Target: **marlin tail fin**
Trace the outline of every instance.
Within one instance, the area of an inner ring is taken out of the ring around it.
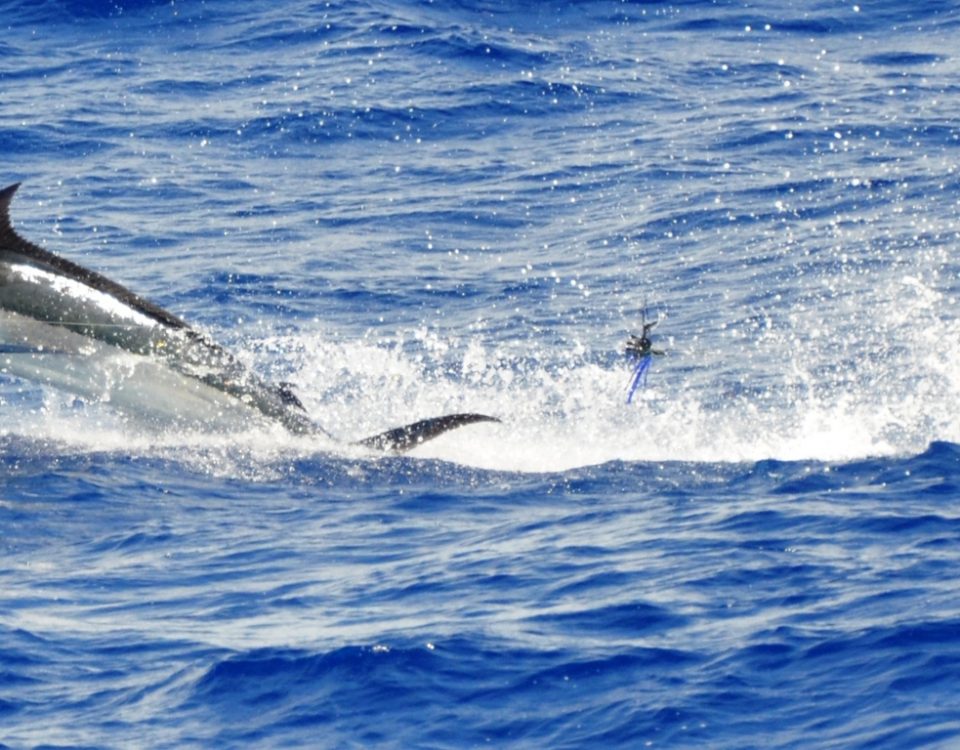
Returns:
[[[501,422],[498,418],[476,413],[461,413],[421,420],[408,425],[392,429],[376,435],[360,440],[355,444],[378,450],[400,453],[408,451],[448,431],[462,426],[479,422]]]

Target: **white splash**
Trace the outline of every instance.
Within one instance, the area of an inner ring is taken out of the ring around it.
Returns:
[[[411,456],[494,470],[522,472],[550,472],[610,462],[750,462],[763,459],[843,461],[870,456],[920,452],[933,440],[960,440],[960,378],[956,350],[943,342],[960,340],[960,323],[940,317],[940,294],[917,278],[898,279],[895,289],[876,290],[879,301],[896,294],[902,305],[884,316],[861,314],[853,323],[842,315],[824,316],[822,309],[799,307],[755,335],[726,338],[716,354],[701,341],[685,349],[683,335],[675,335],[676,346],[655,364],[647,386],[629,406],[623,401],[630,367],[613,352],[590,352],[582,346],[562,351],[542,344],[482,343],[419,330],[404,340],[343,342],[318,329],[250,341],[240,356],[258,371],[279,370],[294,383],[311,416],[345,443],[413,420],[459,411],[483,412],[502,418],[503,424],[476,424],[449,433],[415,450]],[[169,431],[144,437],[136,422],[106,420],[100,404],[86,412],[52,407],[49,399],[41,420],[16,420],[6,416],[17,404],[0,405],[7,431],[48,437],[93,450],[165,451],[207,449],[207,461],[232,446],[255,462],[338,451],[359,459],[360,452],[287,435],[282,429],[261,425],[234,432]]]

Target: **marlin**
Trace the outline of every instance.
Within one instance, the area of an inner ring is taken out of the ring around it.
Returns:
[[[10,204],[19,186],[19,182],[0,191],[0,373],[25,378],[91,398],[103,398],[122,408],[129,406],[151,414],[215,425],[225,415],[232,418],[257,413],[297,435],[333,436],[308,416],[305,408],[288,384],[270,384],[248,370],[235,356],[183,320],[110,279],[55,254],[21,237],[13,228],[9,213]],[[354,444],[381,451],[405,452],[452,429],[478,422],[500,422],[494,417],[476,413],[457,413],[422,420],[358,440]]]

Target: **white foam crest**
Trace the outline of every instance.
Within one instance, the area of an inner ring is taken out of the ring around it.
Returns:
[[[792,327],[750,343],[751,361],[737,374],[764,384],[738,392],[711,370],[718,362],[695,366],[682,353],[656,360],[649,385],[630,406],[623,402],[630,369],[618,359],[591,360],[528,347],[498,344],[485,348],[475,341],[464,348],[451,341],[434,342],[409,355],[400,346],[386,347],[360,342],[333,345],[322,339],[299,338],[298,345],[305,358],[301,371],[314,374],[302,384],[319,411],[343,430],[373,431],[425,416],[456,411],[479,411],[503,418],[503,425],[478,425],[459,430],[418,449],[416,455],[490,469],[537,472],[561,470],[613,461],[753,461],[767,458],[841,460],[922,450],[931,440],[957,438],[956,402],[960,391],[955,354],[939,343],[956,336],[956,324],[920,315],[922,305],[913,305],[911,314],[891,316],[862,343],[853,334],[831,329],[820,333],[833,341],[815,354]],[[918,325],[907,356],[897,344]],[[841,366],[829,359],[844,356]]]

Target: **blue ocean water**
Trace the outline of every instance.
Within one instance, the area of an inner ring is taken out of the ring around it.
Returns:
[[[1,184],[22,181],[12,218],[23,235],[119,281],[207,331],[265,377],[291,382],[313,415],[335,434],[351,439],[423,417],[465,409],[499,415],[504,424],[470,426],[401,457],[374,457],[257,426],[240,432],[159,430],[132,415],[0,375],[0,744],[4,747],[530,747],[895,748],[960,746],[960,395],[957,244],[960,239],[960,7],[951,2],[542,2],[133,2],[0,2],[0,147],[6,156]],[[626,407],[625,337],[638,332],[645,307],[664,355],[653,363],[647,387]]]

